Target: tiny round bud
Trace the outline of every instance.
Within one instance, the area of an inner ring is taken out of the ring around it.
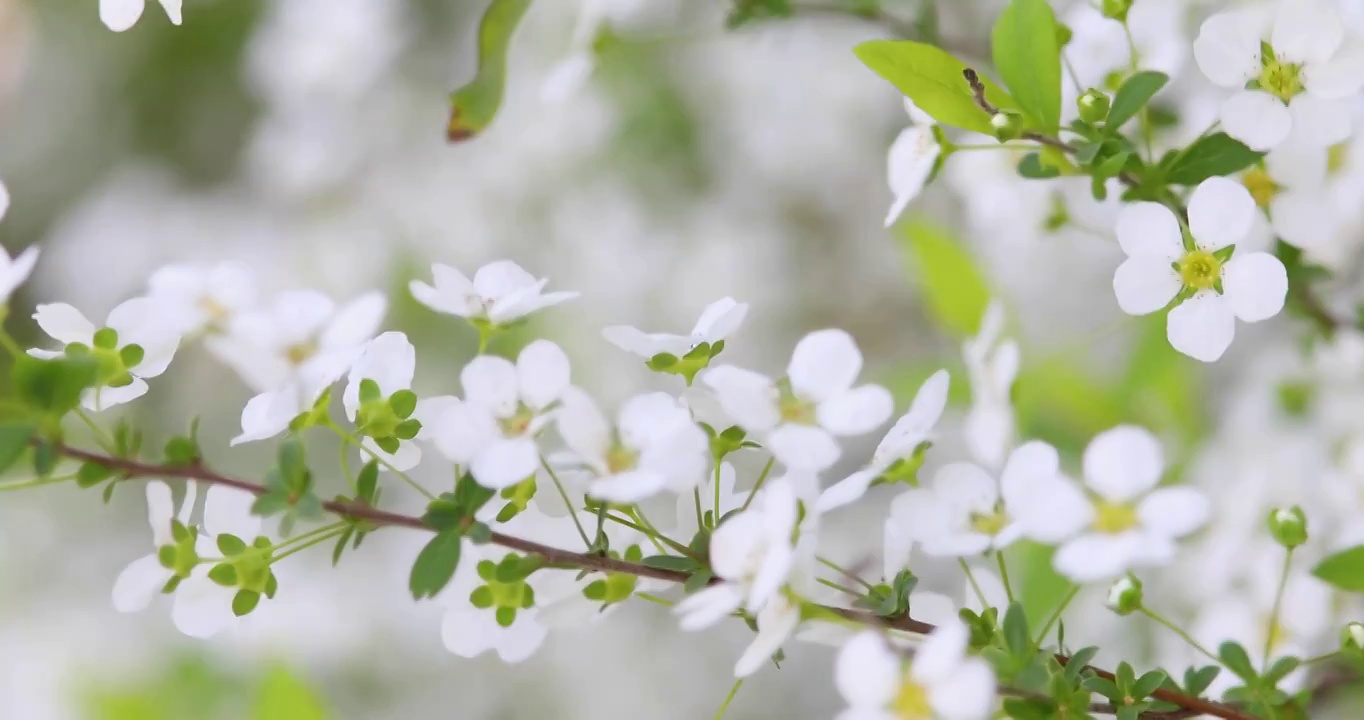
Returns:
[[[1341,637],[1342,648],[1346,651],[1353,652],[1359,652],[1364,650],[1364,623],[1356,621],[1346,625],[1342,632]]]
[[[1126,616],[1142,608],[1143,599],[1143,584],[1133,576],[1128,574],[1115,581],[1109,590],[1106,602],[1108,608],[1119,615]]]
[[[1133,0],[1099,0],[1095,3],[1105,17],[1125,23],[1133,2]]]
[[[1293,549],[1305,543],[1308,537],[1307,526],[1307,520],[1301,507],[1295,506],[1288,509],[1279,508],[1271,511],[1268,518],[1268,525],[1271,535],[1277,543],[1286,548]]]
[[[1077,98],[1077,104],[1081,120],[1090,124],[1096,124],[1102,122],[1107,118],[1111,105],[1108,95],[1099,90],[1091,88]]]
[[[1073,37],[1073,32],[1070,27],[1058,21],[1056,24],[1056,36],[1058,47],[1063,48],[1068,45]]]
[[[993,115],[990,122],[996,139],[1002,142],[1007,142],[1018,138],[1022,135],[1024,122],[1020,113],[1004,110]]]

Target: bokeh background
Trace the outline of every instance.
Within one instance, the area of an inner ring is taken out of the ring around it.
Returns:
[[[1105,232],[1112,208],[1084,200],[1086,186],[1039,192],[1013,180],[999,153],[963,154],[893,231],[884,229],[886,148],[908,121],[895,91],[859,64],[849,49],[861,40],[892,35],[888,25],[841,11],[857,2],[812,3],[792,17],[725,29],[725,0],[605,0],[592,77],[569,93],[545,85],[570,54],[585,0],[540,0],[530,10],[512,45],[507,100],[492,127],[471,142],[445,144],[446,94],[472,74],[481,0],[185,0],[183,27],[173,27],[153,2],[135,28],[117,35],[100,25],[94,0],[0,0],[0,171],[14,199],[0,238],[10,252],[37,243],[44,253],[35,276],[16,299],[12,330],[27,342],[41,342],[28,316],[35,302],[68,301],[95,317],[142,290],[151,271],[167,262],[247,261],[270,290],[316,286],[343,300],[373,287],[391,291],[387,327],[409,332],[419,349],[417,390],[456,393],[458,368],[474,351],[469,328],[415,304],[404,289],[435,260],[466,269],[508,257],[582,299],[544,314],[523,333],[559,340],[574,359],[574,379],[609,402],[661,382],[598,335],[608,323],[683,332],[707,302],[728,294],[752,304],[748,323],[724,351],[730,361],[778,372],[801,334],[832,325],[851,331],[865,352],[870,375],[893,388],[902,407],[933,368],[952,369],[957,403],[967,398],[959,357],[962,335],[925,301],[922,260],[911,248],[912,232],[935,234],[975,266],[937,284],[984,282],[1005,303],[1026,364],[1016,392],[1023,431],[1077,452],[1095,431],[1138,420],[1169,438],[1172,460],[1187,462],[1258,361],[1299,339],[1300,320],[1285,318],[1247,328],[1215,373],[1169,351],[1160,323],[1121,316],[1109,286],[1121,253]],[[161,602],[140,615],[115,614],[108,597],[117,571],[146,550],[145,502],[137,487],[120,488],[106,507],[95,494],[64,488],[0,496],[0,717],[20,719],[337,718],[711,718],[733,681],[729,668],[748,638],[742,627],[684,636],[663,609],[641,602],[584,631],[555,633],[532,660],[510,669],[493,658],[457,659],[440,646],[438,606],[411,602],[404,578],[422,538],[399,530],[379,533],[332,571],[324,551],[291,559],[295,579],[241,631],[206,644],[179,636]],[[198,418],[210,464],[250,478],[268,467],[270,447],[227,448],[248,389],[199,349],[189,349],[126,414],[156,443]],[[837,711],[827,647],[788,648],[786,663],[748,682],[727,717],[826,718]],[[887,494],[877,494],[827,527],[828,553],[853,563],[877,553]],[[997,2],[939,1],[939,33],[955,51],[980,59]],[[1150,628],[1079,609],[1068,624],[1151,658],[1162,651]],[[1198,133],[1210,111],[1177,95],[1168,141]],[[1017,562],[1039,570],[1023,580],[1038,599],[1057,587],[1034,551],[1021,550]],[[924,585],[961,597],[956,575],[928,563]],[[942,430],[940,458],[962,457],[955,409]],[[1080,47],[1080,67],[1113,63],[1111,41]],[[884,0],[883,11],[911,26],[925,2]],[[1195,4],[1147,0],[1180,17],[1175,26],[1192,31]],[[1071,225],[1048,230],[1045,220],[1070,197]],[[395,507],[416,511],[421,503],[394,487]],[[1160,60],[1180,69],[1188,58],[1176,48]],[[336,445],[315,443],[314,458],[334,458]],[[857,458],[875,443],[865,438],[847,455]]]

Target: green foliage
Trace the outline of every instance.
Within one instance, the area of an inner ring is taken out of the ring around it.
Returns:
[[[1355,592],[1364,592],[1364,545],[1359,545],[1335,553],[1325,558],[1313,568],[1312,573],[1320,579],[1340,589]]]
[[[282,515],[281,531],[287,534],[297,519],[314,519],[322,516],[323,512],[321,500],[314,491],[314,477],[307,465],[305,451],[301,441],[290,439],[281,443],[278,453],[276,467],[269,472],[265,482],[266,492],[258,497],[252,507],[252,512],[263,517]]]
[[[11,373],[11,380],[17,400],[33,413],[51,422],[59,422],[61,418],[79,406],[83,391],[96,385],[98,377],[98,363],[87,357],[74,357],[66,356],[48,360],[34,358],[25,354],[15,357]]]
[[[967,66],[943,50],[931,45],[909,41],[876,40],[860,44],[854,50],[858,58],[871,69],[893,84],[922,110],[940,123],[989,135],[993,134],[989,115],[979,107],[963,74]],[[1002,89],[981,75],[987,100],[997,107],[1006,110],[1020,110],[1018,103]]]
[[[437,533],[421,550],[411,570],[409,581],[409,587],[414,599],[433,598],[447,585],[453,576],[460,558],[463,540],[463,533],[453,529]]]
[[[793,11],[790,0],[733,0],[730,10],[726,17],[725,23],[727,28],[736,29],[752,22],[766,19],[787,18],[792,15]]]
[[[910,596],[917,583],[917,579],[909,570],[901,570],[889,584],[881,583],[868,590],[866,595],[856,601],[855,606],[867,609],[879,616],[888,618],[906,616],[910,611]]]
[[[480,22],[478,33],[478,69],[473,79],[450,95],[451,114],[447,130],[447,139],[451,142],[467,140],[483,130],[491,123],[499,109],[503,98],[507,71],[507,56],[511,39],[522,17],[531,4],[531,0],[491,0]]]
[[[489,540],[489,528],[475,520],[476,514],[496,493],[478,484],[471,474],[467,473],[458,481],[454,493],[444,493],[429,503],[422,521],[437,533],[420,552],[410,574],[409,587],[415,599],[430,598],[438,594],[452,578],[460,558],[462,541],[466,536],[476,542]]]
[[[0,474],[11,467],[23,456],[36,432],[36,427],[29,423],[20,422],[0,424]]]
[[[990,293],[986,279],[968,250],[942,227],[917,218],[898,229],[912,260],[912,268],[919,281],[927,308],[939,325],[946,331],[959,336],[970,336],[978,332],[980,320],[989,302]]]
[[[1196,185],[1211,177],[1231,175],[1251,166],[1263,157],[1263,153],[1254,151],[1225,133],[1220,132],[1203,137],[1177,154],[1169,155],[1161,161],[1161,170],[1164,180],[1172,184],[1191,186]]]
[[[283,666],[276,665],[267,669],[256,694],[251,720],[325,720],[331,716],[320,694]]]
[[[992,34],[992,48],[994,64],[1018,104],[1034,126],[1050,134],[1056,134],[1060,124],[1061,86],[1061,61],[1055,17],[1046,0],[1011,0],[995,24]]]
[[[1167,84],[1169,77],[1163,73],[1152,71],[1142,71],[1134,74],[1125,81],[1114,96],[1105,124],[1108,130],[1116,131],[1126,122],[1140,112],[1155,94]]]
[[[721,340],[713,344],[704,342],[699,343],[680,358],[670,353],[658,353],[646,361],[646,365],[653,371],[662,373],[682,376],[689,386],[699,371],[708,367],[710,360],[722,352],[725,342]]]
[[[197,464],[202,460],[202,453],[198,440],[199,419],[196,417],[191,423],[188,435],[174,437],[167,441],[163,452],[165,465],[173,466],[188,466]]]

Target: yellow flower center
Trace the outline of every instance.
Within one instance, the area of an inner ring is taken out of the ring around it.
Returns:
[[[793,396],[783,396],[779,405],[781,419],[785,422],[806,425],[812,425],[816,422],[814,405],[801,400]]]
[[[1006,513],[997,508],[990,514],[980,514],[972,513],[970,520],[971,528],[977,532],[992,536],[998,534],[1008,525],[1009,519]]]
[[[1213,288],[1220,278],[1222,262],[1211,253],[1203,250],[1195,250],[1186,254],[1177,264],[1177,270],[1185,286],[1199,290]]]
[[[1275,196],[1281,188],[1263,168],[1255,168],[1242,175],[1242,183],[1260,208],[1267,209]]]
[[[1093,526],[1095,530],[1108,534],[1117,534],[1136,526],[1138,519],[1136,509],[1132,505],[1123,503],[1112,503],[1102,500],[1096,503],[1096,518]]]
[[[927,691],[920,685],[906,677],[902,682],[891,707],[894,716],[900,720],[930,720],[933,716],[932,710],[929,704]]]
[[[1329,146],[1328,151],[1328,160],[1327,169],[1329,175],[1337,175],[1343,170],[1350,159],[1350,150],[1348,141]]]
[[[1301,64],[1283,63],[1276,57],[1270,55],[1262,58],[1262,68],[1258,81],[1258,86],[1286,103],[1304,90],[1301,74],[1302,68]]]
[[[523,406],[513,415],[498,421],[500,428],[505,436],[510,437],[519,437],[525,434],[534,418],[534,414],[527,408]]]
[[[631,450],[621,445],[617,444],[612,447],[608,451],[605,459],[608,471],[613,474],[624,472],[635,468],[638,460],[638,453]]]
[[[1286,628],[1276,620],[1269,623],[1268,632],[1268,646],[1271,652],[1276,649],[1284,642],[1289,639],[1290,636]]]
[[[286,358],[290,364],[297,366],[302,364],[313,357],[316,353],[318,349],[317,343],[312,339],[288,347],[285,353]]]

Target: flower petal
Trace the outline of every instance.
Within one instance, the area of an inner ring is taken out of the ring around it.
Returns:
[[[1257,76],[1261,69],[1260,46],[1261,36],[1259,27],[1264,21],[1256,14],[1241,12],[1216,13],[1203,22],[1193,45],[1195,59],[1200,69],[1213,83],[1225,88],[1241,88],[1250,80]]]
[[[831,467],[837,460],[841,453],[838,443],[830,433],[819,427],[787,423],[776,428],[767,438],[767,447],[779,461],[791,468],[818,472]]]
[[[734,675],[739,678],[747,677],[757,671],[770,658],[774,655],[794,632],[800,621],[800,606],[780,597],[766,605],[756,617],[758,631],[756,636],[735,664]]]
[[[743,322],[746,317],[749,307],[746,303],[740,303],[729,297],[725,297],[708,305],[703,311],[692,330],[693,337],[711,343],[728,338]]]
[[[726,365],[722,365],[706,371],[701,377],[702,382],[714,391],[718,402],[725,413],[736,423],[748,431],[764,431],[776,425],[780,419],[778,403],[778,391],[774,383],[764,375],[748,370]]]
[[[76,342],[90,344],[97,328],[81,312],[69,304],[62,303],[38,304],[33,317],[41,329],[51,337],[64,344]]]
[[[116,611],[122,613],[130,613],[144,610],[170,579],[172,575],[171,571],[162,566],[157,555],[153,553],[136,559],[122,570],[115,581],[112,591],[112,602]]]
[[[965,462],[954,462],[944,466],[935,473],[932,482],[932,488],[937,497],[950,508],[963,516],[971,512],[984,513],[992,512],[999,497],[999,489],[995,479],[983,469],[974,464]]]
[[[1095,511],[1089,500],[1073,482],[1064,479],[1040,475],[1020,477],[1006,489],[1006,509],[1018,525],[1018,530],[1024,536],[1042,544],[1055,544],[1071,537],[1092,523]]]
[[[260,534],[261,518],[250,511],[256,497],[248,492],[224,485],[214,485],[207,492],[204,506],[203,523],[208,533],[213,536],[228,533],[236,536],[249,543]]]
[[[1172,538],[1178,538],[1193,532],[1205,524],[1210,514],[1210,505],[1207,495],[1201,491],[1190,487],[1169,487],[1155,490],[1142,500],[1138,507],[1138,516],[1143,526],[1159,534]]]
[[[1204,181],[1195,189],[1189,202],[1189,228],[1198,247],[1210,251],[1218,250],[1241,241],[1249,232],[1257,216],[1257,205],[1244,185],[1224,177],[1213,177]]]
[[[535,340],[522,350],[518,358],[516,367],[521,399],[532,409],[540,411],[558,399],[569,386],[571,369],[568,358],[558,345],[549,340]]]
[[[494,489],[502,489],[521,482],[534,473],[538,464],[538,450],[534,442],[528,439],[500,439],[494,441],[474,457],[470,468],[473,475],[480,485]]]
[[[234,589],[221,586],[209,579],[206,568],[202,574],[197,572],[179,584],[175,592],[172,610],[172,620],[177,629],[188,636],[201,639],[214,636],[232,625],[237,619],[232,610],[231,605],[235,593]]]
[[[530,287],[536,286],[539,282],[536,278],[513,261],[507,260],[500,260],[485,265],[476,271],[473,281],[473,285],[477,293],[484,298],[494,301]]]
[[[1204,362],[1214,362],[1221,357],[1232,342],[1235,329],[1235,316],[1224,298],[1210,291],[1202,291],[1172,309],[1167,317],[1167,337],[1174,348],[1184,354]]]
[[[182,24],[182,0],[160,0],[161,5],[171,23],[178,26]]]
[[[1172,212],[1162,204],[1151,202],[1138,202],[1123,207],[1118,217],[1115,231],[1121,248],[1130,257],[1149,257],[1171,262],[1183,253],[1182,234],[1178,221]]]
[[[1294,97],[1288,109],[1291,119],[1291,142],[1299,142],[1321,148],[1326,148],[1346,141],[1351,136],[1354,105],[1348,100],[1327,100],[1305,94]]]
[[[175,519],[173,500],[169,486],[160,481],[149,481],[146,485],[145,492],[148,508],[148,520],[152,533],[154,545],[158,547],[169,544],[173,542],[171,527],[172,520]]]
[[[341,307],[337,311],[327,324],[320,337],[320,344],[325,348],[357,348],[373,337],[379,328],[387,307],[387,300],[382,293],[374,291],[362,295]]]
[[[847,641],[840,650],[835,661],[834,684],[839,693],[848,704],[855,707],[882,707],[889,704],[898,690],[902,673],[900,659],[886,644],[885,640],[876,632],[868,630],[860,633]]]
[[[796,395],[806,400],[819,403],[851,388],[862,367],[862,356],[853,338],[844,331],[835,329],[812,332],[801,339],[796,346],[788,368],[788,375],[792,388]]]
[[[870,431],[883,424],[893,411],[894,401],[889,391],[878,385],[868,384],[830,397],[817,406],[817,419],[820,425],[835,435],[846,436],[859,435]]]
[[[1271,149],[1285,140],[1294,128],[1295,116],[1274,96],[1258,90],[1240,90],[1224,101],[1220,113],[1221,124],[1228,135],[1244,143],[1253,150],[1264,151]]]
[[[1114,502],[1127,502],[1139,496],[1157,484],[1164,469],[1163,451],[1158,440],[1146,429],[1131,425],[1123,425],[1111,429],[1096,436],[1085,449],[1083,459],[1086,484],[1105,499]]]
[[[579,389],[570,387],[563,397],[563,403],[555,419],[561,437],[571,450],[583,461],[595,466],[603,464],[611,443],[609,423],[590,396]]]
[[[510,417],[516,412],[520,399],[517,367],[504,358],[485,355],[480,355],[471,360],[461,371],[461,384],[465,393],[465,403],[500,418]]]
[[[1113,280],[1113,288],[1120,308],[1129,315],[1145,315],[1164,308],[1178,293],[1183,286],[1182,280],[1173,269],[1169,260],[1163,258],[1146,256],[1131,256],[1117,268]]]
[[[593,481],[588,488],[588,495],[609,502],[626,504],[635,503],[659,493],[665,486],[667,477],[662,473],[642,470],[635,470],[610,475]]]
[[[1226,304],[1237,318],[1246,322],[1256,322],[1276,316],[1283,308],[1288,287],[1288,281],[1285,267],[1279,259],[1265,252],[1234,256],[1224,267],[1222,279]]]
[[[603,329],[602,336],[610,343],[621,349],[647,359],[661,353],[667,353],[680,357],[692,347],[692,338],[677,335],[661,334],[649,334],[629,326],[611,326]]]
[[[1305,190],[1289,190],[1281,192],[1271,201],[1270,212],[1273,229],[1284,241],[1296,247],[1306,249],[1328,245],[1334,240],[1339,230],[1339,225],[1328,196],[1322,193],[1319,187]]]
[[[1294,0],[1280,3],[1275,16],[1270,42],[1280,60],[1298,64],[1322,62],[1332,57],[1340,47],[1344,36],[1343,25],[1338,13],[1324,0]]]
[[[1318,62],[1310,63],[1302,69],[1302,81],[1308,93],[1315,97],[1328,100],[1349,98],[1359,93],[1364,86],[1364,51],[1354,47],[1344,49],[1334,56]]]
[[[900,459],[908,458],[920,444],[928,439],[930,433],[941,417],[947,403],[950,377],[946,370],[939,370],[921,385],[908,411],[900,417],[878,445],[873,456],[873,464],[882,467]]]
[[[964,622],[957,620],[945,623],[929,634],[916,653],[911,665],[910,676],[922,685],[933,685],[948,679],[959,668],[966,654],[970,633]]]
[[[989,663],[979,658],[968,658],[956,666],[951,674],[929,688],[929,703],[937,718],[944,720],[982,720],[989,717],[996,701],[995,674]]]
[[[136,23],[143,11],[144,5],[144,0],[99,0],[99,16],[102,22],[111,30],[115,32],[126,31]]]

